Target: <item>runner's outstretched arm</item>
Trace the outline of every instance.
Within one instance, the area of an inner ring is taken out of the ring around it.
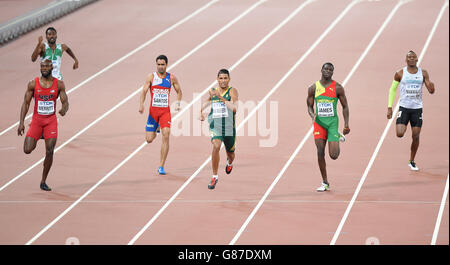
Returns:
[[[140,103],[139,112],[142,114],[144,110],[144,106],[146,95],[152,83],[153,77],[153,73],[148,75],[145,82],[143,86],[142,92],[140,98]]]
[[[27,90],[26,90],[23,103],[21,107],[20,117],[20,121],[18,129],[18,135],[23,135],[25,127],[24,124],[24,120],[27,113],[28,112],[31,100],[34,94],[35,83],[34,80],[32,80],[28,83],[27,88]]]

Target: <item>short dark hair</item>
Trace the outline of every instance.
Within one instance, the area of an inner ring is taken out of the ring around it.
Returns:
[[[220,69],[217,76],[219,76],[221,74],[227,74],[229,78],[230,76],[230,74],[228,70],[226,69]]]
[[[323,64],[322,69],[327,65],[331,66],[333,69],[334,71],[334,66],[331,62],[327,62]]]
[[[156,59],[156,61],[160,60],[164,60],[166,63],[167,64],[168,64],[168,60],[167,56],[163,55],[159,55]]]
[[[54,27],[50,27],[46,29],[45,33],[47,34],[49,30],[51,30],[55,31],[55,34],[57,32],[55,28]]]
[[[47,58],[43,60],[41,60],[41,64],[49,64],[53,65],[51,60]]]
[[[407,54],[412,53],[416,55],[417,57],[417,54],[412,50],[410,50],[410,52],[409,50]]]

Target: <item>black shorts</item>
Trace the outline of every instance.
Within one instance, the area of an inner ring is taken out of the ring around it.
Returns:
[[[409,121],[411,125],[411,127],[422,127],[422,108],[418,109],[410,109],[402,107],[400,107],[397,116],[396,124],[402,124],[407,125]]]

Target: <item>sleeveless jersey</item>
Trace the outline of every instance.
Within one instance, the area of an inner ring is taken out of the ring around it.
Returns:
[[[153,108],[165,109],[170,110],[169,105],[169,99],[171,87],[170,73],[166,73],[166,75],[164,78],[160,78],[157,72],[153,72],[153,76],[152,84],[150,90],[151,96],[151,100],[150,109]]]
[[[338,117],[337,114],[337,105],[338,99],[336,93],[336,81],[333,80],[327,88],[323,87],[320,81],[316,81],[315,86],[315,95],[316,111],[316,115],[315,122],[322,126],[325,126]]]
[[[56,44],[56,47],[54,51],[51,49],[48,43],[44,43],[45,47],[44,55],[41,60],[43,60],[42,61],[47,59],[51,60],[53,65],[52,76],[58,79],[58,80],[62,80],[62,77],[60,69],[61,67],[61,60],[63,52],[62,49],[62,45],[60,44]]]
[[[35,115],[42,116],[46,116],[55,115],[56,103],[58,95],[58,79],[53,78],[53,82],[50,88],[43,88],[40,84],[39,77],[35,77],[35,82],[34,97],[35,101],[34,112],[33,116]]]
[[[208,121],[210,124],[210,129],[218,136],[235,136],[236,132],[235,119],[235,114],[232,110],[227,108],[226,104],[220,100],[216,95],[211,98],[211,108],[210,112],[208,116]],[[229,101],[231,100],[230,92],[233,87],[229,87],[222,95],[222,97]]]
[[[422,96],[423,76],[421,68],[418,67],[418,70],[416,74],[412,74],[407,71],[407,67],[403,67],[403,75],[400,84],[400,98],[399,105],[402,107],[412,109],[418,109],[422,108],[423,104],[422,100]]]

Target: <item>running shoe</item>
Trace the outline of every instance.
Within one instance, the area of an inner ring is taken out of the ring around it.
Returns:
[[[229,165],[228,163],[228,159],[227,162],[227,164],[225,168],[225,170],[226,174],[230,174],[233,168],[233,165]]]
[[[47,191],[51,191],[51,187],[50,189],[45,182],[44,182],[40,184],[40,189],[43,190]]]
[[[420,170],[419,169],[416,165],[416,163],[412,160],[410,160],[408,164],[411,170],[416,171]]]
[[[163,167],[159,167],[158,169],[158,173],[161,175],[166,175],[166,173]]]
[[[218,181],[218,178],[216,178],[212,177],[211,180],[210,184],[208,185],[208,189],[214,189]]]
[[[344,137],[343,133],[339,133],[339,138],[340,136],[339,141],[341,142],[345,142],[346,140],[345,135]]]
[[[319,192],[321,192],[329,190],[329,184],[324,183],[323,182],[319,188],[317,188],[318,193]]]

